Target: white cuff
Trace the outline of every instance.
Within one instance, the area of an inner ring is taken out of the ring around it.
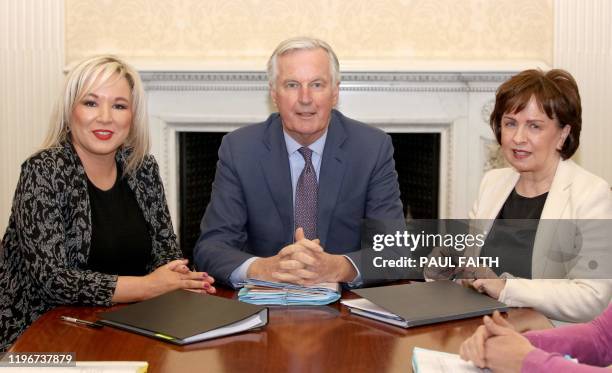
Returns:
[[[231,283],[234,288],[238,288],[242,286],[241,283],[247,280],[247,272],[249,267],[254,261],[258,259],[258,257],[253,257],[246,260],[231,273],[230,278]]]
[[[359,270],[352,259],[344,254],[344,257],[348,259],[355,269],[357,273],[356,277],[351,281],[347,283],[347,287],[354,288],[359,287],[364,284],[363,283],[360,271]]]

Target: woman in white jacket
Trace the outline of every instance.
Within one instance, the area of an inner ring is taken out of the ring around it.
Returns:
[[[606,308],[612,295],[612,277],[612,249],[611,230],[607,228],[612,220],[612,200],[608,183],[585,170],[569,159],[578,148],[581,125],[581,105],[577,84],[568,72],[555,69],[545,73],[538,70],[525,70],[499,86],[490,123],[505,158],[512,167],[490,171],[483,177],[478,196],[469,218],[489,222],[485,230],[490,232],[480,256],[500,256],[499,278],[478,279],[470,283],[473,287],[511,306],[520,307],[532,307],[554,319],[574,322],[591,320]],[[531,236],[515,230],[503,234],[505,219],[530,219],[539,223]]]

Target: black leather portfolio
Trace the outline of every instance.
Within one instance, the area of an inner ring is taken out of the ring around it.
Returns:
[[[357,294],[375,305],[369,305],[360,300],[345,303],[353,313],[406,328],[410,327],[478,316],[493,313],[495,309],[504,312],[508,311],[508,306],[484,294],[479,293],[473,289],[464,287],[454,282],[445,280],[445,281],[422,282],[353,290]]]
[[[268,321],[268,308],[249,304],[216,296],[196,293],[184,290],[178,290],[141,302],[132,304],[113,311],[98,313],[101,323],[181,345],[192,343],[242,332],[248,330],[265,326]]]

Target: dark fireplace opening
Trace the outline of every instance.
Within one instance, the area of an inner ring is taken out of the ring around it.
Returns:
[[[179,137],[179,173],[180,177],[179,196],[179,228],[180,246],[186,258],[192,259],[192,252],[200,232],[200,222],[209,201],[218,158],[217,151],[225,134],[221,132],[180,132]],[[395,151],[394,155],[404,213],[416,219],[438,219],[439,203],[440,133],[390,133]]]

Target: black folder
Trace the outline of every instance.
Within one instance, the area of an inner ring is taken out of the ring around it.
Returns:
[[[508,311],[508,306],[486,295],[448,280],[442,281],[425,282],[352,290],[357,294],[398,317],[391,317],[364,309],[351,308],[350,312],[406,328],[417,326],[473,317],[492,313],[496,310],[503,312]]]
[[[132,304],[113,311],[99,313],[100,323],[134,332],[180,345],[192,343],[242,332],[248,330],[265,326],[268,321],[268,308],[249,304],[216,296],[196,293],[184,290],[178,290],[141,302]]]

